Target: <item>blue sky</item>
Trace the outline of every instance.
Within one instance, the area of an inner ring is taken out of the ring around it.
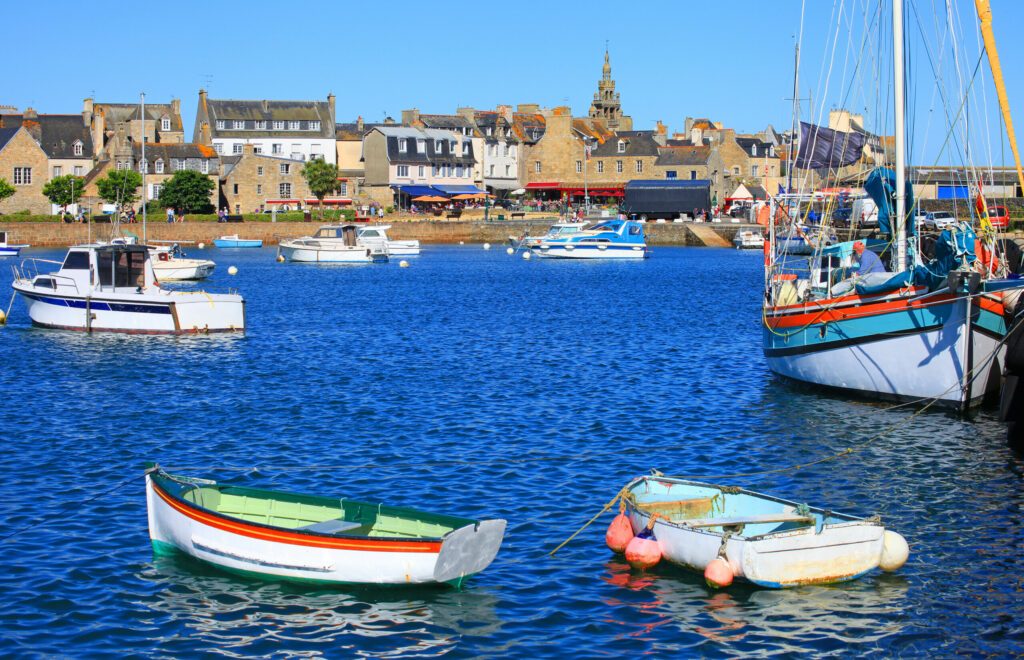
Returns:
[[[623,106],[638,128],[650,128],[658,118],[679,131],[686,116],[707,116],[743,131],[757,131],[770,122],[780,129],[790,125],[793,48],[800,21],[801,0],[690,0],[670,2],[527,2],[490,4],[477,2],[239,2],[186,0],[172,3],[58,2],[14,3],[4,11],[8,24],[25,27],[7,31],[0,45],[5,67],[0,103],[47,112],[80,112],[82,99],[91,95],[102,101],[134,102],[142,90],[153,103],[180,96],[187,130],[192,130],[198,89],[209,84],[212,98],[318,99],[336,93],[338,120],[377,120],[415,106],[424,112],[449,113],[462,104],[489,109],[500,103],[538,103],[544,106],[571,105],[575,114],[585,114],[599,78],[606,39]],[[830,61],[830,41],[839,5],[850,21],[863,21],[872,0],[806,0],[800,93],[820,107],[826,89],[823,62],[834,64],[825,110],[839,103],[838,80],[845,60],[849,74],[849,38]],[[1010,100],[1015,108],[1024,108],[1024,48],[1013,27],[1024,24],[1024,1],[992,0],[996,29]],[[922,128],[942,110],[927,85],[916,85],[917,137],[927,134],[919,151],[933,157],[944,135]],[[965,59],[973,65],[978,55],[972,0],[958,0],[964,32]],[[926,25],[942,12],[945,0],[906,0]],[[846,105],[872,113],[878,104],[862,90],[859,100],[846,93]],[[989,116],[994,117],[995,96],[988,84]],[[53,42],[42,24],[63,35]]]

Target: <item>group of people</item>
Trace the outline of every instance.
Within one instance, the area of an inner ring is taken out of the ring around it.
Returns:
[[[176,214],[175,209],[168,207],[166,210],[167,223],[171,224],[176,222],[181,223],[185,222],[185,215],[184,211],[179,209]]]

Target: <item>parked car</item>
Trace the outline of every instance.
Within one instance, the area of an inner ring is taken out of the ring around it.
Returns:
[[[1009,216],[1007,207],[1003,206],[988,206],[988,217],[994,229],[1007,229],[1009,225]]]
[[[938,231],[954,226],[957,222],[955,216],[949,212],[939,211],[926,213],[924,224],[927,229]]]

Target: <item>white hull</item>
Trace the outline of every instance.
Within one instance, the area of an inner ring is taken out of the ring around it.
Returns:
[[[372,249],[366,247],[344,246],[318,248],[291,244],[283,241],[279,246],[279,251],[288,261],[308,263],[369,263],[377,261],[388,261],[387,255],[382,253],[374,253]]]
[[[364,584],[422,584],[454,581],[479,572],[491,563],[500,546],[505,527],[504,520],[485,521],[449,532],[433,551],[402,551],[393,544],[386,550],[357,549],[357,542],[351,544],[352,549],[316,546],[317,538],[313,537],[308,545],[301,542],[285,542],[267,539],[276,536],[272,527],[252,533],[252,527],[238,533],[229,530],[230,522],[185,508],[157,492],[151,478],[147,475],[146,486],[149,532],[154,545],[162,544],[227,570],[273,578],[333,583]],[[323,543],[336,546],[345,543],[328,541]],[[261,533],[268,538],[254,538]],[[372,543],[361,542],[364,548]]]
[[[214,332],[245,332],[244,301],[240,295],[160,290],[140,294],[129,288],[119,291],[100,291],[88,296],[73,296],[16,280],[13,287],[24,299],[30,318],[35,325],[51,328],[86,331],[105,331],[147,334],[192,334]]]
[[[534,254],[543,258],[581,259],[643,259],[648,255],[645,246],[630,245],[622,246],[583,246],[579,245],[573,246],[548,246],[543,244],[538,248],[533,249]]]
[[[186,281],[203,279],[212,275],[215,269],[215,262],[207,260],[183,259],[176,259],[169,261],[153,260],[153,267],[158,279],[162,281]]]

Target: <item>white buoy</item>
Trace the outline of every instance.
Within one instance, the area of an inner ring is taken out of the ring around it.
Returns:
[[[282,254],[278,254],[276,257],[276,261],[279,263],[283,263],[285,262],[285,258]]]
[[[885,571],[894,571],[902,567],[908,558],[909,554],[909,547],[905,539],[899,534],[893,531],[885,530],[883,537],[883,546],[881,556],[879,562],[879,567]]]
[[[229,267],[227,271],[229,275],[235,275],[239,272],[237,267],[233,265]]]
[[[514,254],[515,250],[511,247],[506,248],[506,252],[509,256],[510,255]]]
[[[463,245],[465,244],[464,241],[459,241],[459,245]]]
[[[484,243],[483,245],[483,249],[486,250],[490,250],[491,248],[491,247],[490,243]]]
[[[6,313],[2,310],[0,310],[0,325],[5,325],[6,323],[7,318]]]
[[[523,251],[522,258],[526,260],[530,260],[532,257],[532,252],[529,250]]]
[[[197,247],[201,250],[205,248],[205,243],[203,242],[199,242]]]
[[[410,263],[406,260],[401,260],[398,265],[402,268],[408,268]]]

